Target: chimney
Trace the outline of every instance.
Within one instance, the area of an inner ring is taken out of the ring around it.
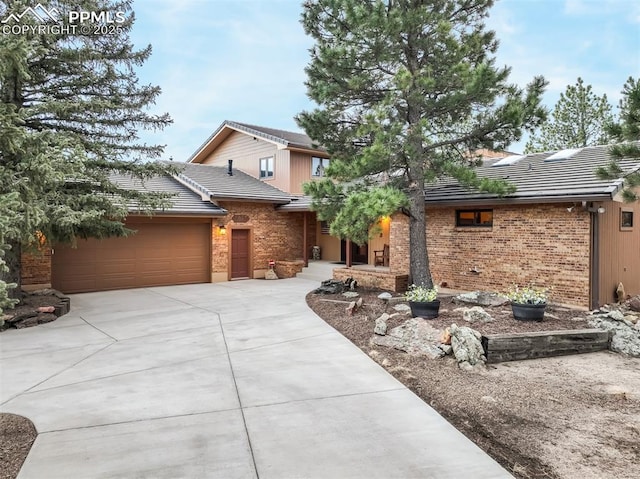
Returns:
[[[230,159],[229,161],[228,159],[228,174],[229,176],[233,176],[232,166],[233,162],[234,161]]]

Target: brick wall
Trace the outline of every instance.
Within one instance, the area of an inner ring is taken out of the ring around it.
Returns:
[[[51,282],[51,248],[46,248],[40,252],[35,252],[23,253],[21,257],[22,263],[22,267],[21,271],[22,277],[22,286],[27,288],[32,285],[50,286]]]
[[[278,261],[289,261],[303,259],[303,213],[288,213],[275,211],[273,204],[241,202],[219,202],[220,206],[228,210],[229,214],[223,218],[214,220],[212,236],[212,272],[215,279],[220,280],[227,272],[230,266],[229,258],[231,239],[231,230],[235,228],[245,228],[251,230],[251,239],[252,243],[250,251],[254,277],[263,277],[270,259]],[[221,222],[225,223],[226,234],[221,236],[218,226]]]
[[[358,281],[358,286],[364,287],[377,288],[397,292],[404,292],[407,290],[408,274],[398,274],[383,272],[379,272],[354,268],[337,268],[333,270],[333,279],[344,281],[348,278],[352,278]]]
[[[455,223],[455,208],[427,208],[427,240],[431,270],[434,280],[438,284],[445,282],[449,288],[464,290],[480,289],[498,291],[505,291],[515,284],[526,284],[531,283],[552,288],[552,301],[588,307],[589,295],[590,220],[588,212],[580,210],[569,213],[563,204],[545,205],[521,205],[494,207],[493,228],[456,228]],[[404,215],[395,215],[392,220],[391,235],[390,267],[393,272],[408,271],[409,265],[408,242],[408,221]],[[475,269],[480,273],[475,273],[470,270]]]

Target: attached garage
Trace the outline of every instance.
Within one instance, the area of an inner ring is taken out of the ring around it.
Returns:
[[[211,282],[211,218],[165,218],[157,217],[150,218],[139,218],[128,221],[126,225],[138,233],[125,238],[118,238],[78,240],[76,248],[66,245],[59,245],[54,248],[52,259],[52,287],[66,293],[74,293],[157,286]]]

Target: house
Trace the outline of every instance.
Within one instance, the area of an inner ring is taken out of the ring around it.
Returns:
[[[27,283],[48,284],[67,292],[88,291],[126,287],[262,278],[273,259],[280,277],[291,277],[306,264],[314,247],[319,247],[323,260],[349,264],[334,270],[335,279],[357,278],[360,284],[398,291],[406,290],[409,268],[408,219],[401,212],[380,219],[377,232],[366,245],[355,245],[331,236],[327,224],[318,222],[309,198],[302,195],[302,183],[323,177],[330,155],[303,134],[226,120],[194,153],[175,176],[146,182],[143,187],[176,194],[173,206],[149,218],[132,212],[126,223],[139,232],[136,236],[104,240],[79,240],[77,249],[57,246],[47,271],[47,254],[36,260],[25,258],[23,276]],[[516,185],[516,192],[504,198],[468,191],[449,178],[426,187],[427,239],[432,275],[438,285],[461,290],[483,289],[505,291],[515,284],[533,283],[551,288],[553,301],[591,308],[614,300],[614,290],[621,281],[629,294],[640,294],[640,204],[624,204],[619,197],[623,180],[609,181],[597,179],[594,169],[609,162],[607,146],[501,157],[489,152],[477,172],[479,176],[505,179]],[[625,172],[640,168],[638,160],[622,161]],[[389,255],[380,260],[380,252],[387,250]]]
[[[551,288],[552,299],[556,302],[592,308],[615,300],[615,288],[622,281],[628,295],[640,294],[640,203],[625,204],[621,199],[622,180],[609,181],[596,178],[595,169],[608,163],[610,159],[607,145],[523,155],[514,155],[486,160],[477,170],[478,176],[507,180],[517,187],[516,192],[503,198],[488,194],[467,191],[451,179],[444,179],[426,188],[427,242],[431,270],[435,283],[454,289],[504,291],[516,284],[534,284]],[[364,272],[360,283],[373,282],[382,275],[406,273],[409,269],[408,219],[398,212],[390,220],[389,242],[390,246],[389,273]],[[640,160],[622,160],[621,165],[626,173],[640,169]],[[348,276],[358,277],[357,267],[333,272],[338,279]]]

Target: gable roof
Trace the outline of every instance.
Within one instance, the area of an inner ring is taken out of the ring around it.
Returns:
[[[564,150],[560,152],[548,152],[525,155],[516,155],[501,159],[492,157],[475,170],[480,178],[505,179],[518,188],[513,194],[500,198],[496,195],[467,190],[451,178],[443,178],[425,188],[425,200],[427,204],[457,204],[472,203],[476,204],[502,202],[540,202],[586,200],[591,201],[613,199],[622,187],[624,180],[602,180],[597,177],[595,169],[600,166],[606,166],[611,160],[608,144],[574,150]],[[640,169],[640,159],[626,159],[618,162],[626,174]]]
[[[200,194],[203,199],[238,200],[268,202],[276,204],[285,204],[291,201],[292,195],[284,192],[235,168],[232,171],[233,175],[229,175],[226,167],[188,163],[172,163],[180,171],[176,178],[185,185]]]
[[[218,147],[232,132],[239,132],[271,143],[275,145],[280,149],[286,149],[300,151],[305,151],[326,156],[326,152],[323,148],[316,144],[304,133],[258,126],[233,121],[225,120],[214,132],[188,159],[186,163],[200,163],[204,158]]]
[[[112,174],[111,181],[121,187],[135,191],[167,193],[173,196],[168,200],[172,205],[155,211],[154,214],[161,215],[188,215],[211,216],[223,216],[227,214],[226,210],[214,204],[207,200],[204,200],[188,187],[180,183],[174,178],[166,176],[158,176],[143,180],[126,175],[118,174]],[[137,205],[131,203],[128,210],[132,213],[136,213],[139,211]]]

